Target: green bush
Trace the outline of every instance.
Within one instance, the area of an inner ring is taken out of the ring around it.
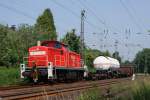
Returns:
[[[13,67],[9,68],[11,67],[8,68],[4,67],[0,67],[0,86],[5,86],[14,84],[12,85],[17,84],[19,84],[20,80],[20,76],[19,73],[19,71],[20,73],[19,68]]]

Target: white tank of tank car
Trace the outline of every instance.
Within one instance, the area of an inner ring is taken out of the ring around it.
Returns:
[[[95,58],[93,62],[94,66],[96,69],[107,70],[110,68],[110,60],[107,58],[103,56],[98,56],[100,57]]]
[[[120,66],[120,64],[118,60],[110,57],[98,56],[100,57],[95,58],[93,62],[94,66],[96,69],[107,70],[111,68],[119,68]]]
[[[119,68],[120,66],[120,64],[118,60],[110,57],[106,57],[110,60],[110,68]]]

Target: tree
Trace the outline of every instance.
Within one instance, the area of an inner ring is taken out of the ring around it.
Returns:
[[[15,42],[13,43],[16,48],[17,53],[21,63],[22,59],[23,61],[23,57],[27,56],[28,52],[28,49],[33,46],[35,46],[37,42],[40,35],[39,35],[36,33],[35,32],[34,27],[27,24],[21,24],[17,29],[15,33],[16,33],[17,37],[16,36],[16,40],[12,41]],[[17,44],[14,44],[16,43],[17,41]]]
[[[141,73],[146,72],[150,73],[150,61],[149,63],[150,59],[150,49],[148,48],[147,48],[143,49],[143,50],[138,52],[136,55],[135,60],[134,58],[134,62],[137,66],[138,73],[139,71]]]
[[[3,25],[0,25],[0,65],[2,66],[7,65],[5,66],[9,66],[9,50],[10,52],[8,45],[8,37],[7,39],[8,31],[8,27]]]
[[[67,32],[67,33],[63,39],[61,41],[68,45],[69,49],[72,51],[79,53],[80,49],[80,40],[79,35],[78,37],[75,33],[75,29],[71,29],[73,30],[71,32]]]
[[[106,56],[110,57],[111,55],[107,49],[106,51],[102,52],[102,56]]]
[[[128,60],[126,60],[122,63],[125,64],[134,64]]]
[[[36,29],[38,33],[43,34],[43,38],[40,40],[46,40],[44,39],[53,40],[57,40],[56,28],[55,28],[53,16],[51,10],[47,8],[47,10],[46,8],[42,15],[40,15],[37,19],[35,26]]]
[[[34,31],[34,27],[32,26],[30,26],[26,24],[23,24],[19,25],[19,27],[15,29],[16,30],[10,28],[6,26],[2,26],[1,24],[0,29],[0,40],[1,38],[0,46],[1,44],[0,49],[0,53],[1,51],[0,56],[1,56],[0,59],[0,65],[3,66],[14,66],[18,65],[23,61],[23,57],[27,56],[28,52],[28,48],[36,44],[37,40],[38,40],[38,36]]]
[[[116,53],[115,51],[112,55],[112,57],[116,59],[121,63],[121,58],[119,54],[120,53],[116,51]]]
[[[9,28],[8,26],[0,25],[0,66],[14,66],[21,63],[23,61],[23,57],[27,56],[28,52],[28,48],[33,46],[36,45],[38,39],[39,40],[43,40],[47,39],[47,38],[51,40],[55,40],[57,39],[56,30],[53,19],[53,16],[50,10],[51,9],[46,9],[41,16],[39,16],[35,25],[36,26],[31,26],[27,24],[22,24],[17,27],[16,28],[14,24],[13,26]],[[42,34],[37,34],[37,33],[41,33]],[[49,34],[49,38],[48,36]]]

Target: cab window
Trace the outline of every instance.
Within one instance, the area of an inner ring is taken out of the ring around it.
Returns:
[[[54,46],[56,48],[61,49],[61,44],[57,42],[56,42]]]
[[[48,46],[48,43],[44,43],[46,44],[42,44],[42,46]]]

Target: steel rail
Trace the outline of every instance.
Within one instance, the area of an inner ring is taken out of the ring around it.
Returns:
[[[109,85],[116,84],[123,82],[128,81],[131,79],[129,78],[125,78],[121,79],[114,79],[104,80],[96,81],[82,82],[70,84],[66,84],[54,86],[55,87],[47,86],[35,87],[24,89],[18,89],[10,90],[6,90],[5,93],[0,93],[0,97],[3,99],[15,100],[18,99],[24,99],[31,98],[40,97],[44,95],[46,96],[59,95],[61,92],[61,94],[66,92],[77,91],[88,89],[96,87],[104,87]],[[44,93],[46,94],[43,94]]]

